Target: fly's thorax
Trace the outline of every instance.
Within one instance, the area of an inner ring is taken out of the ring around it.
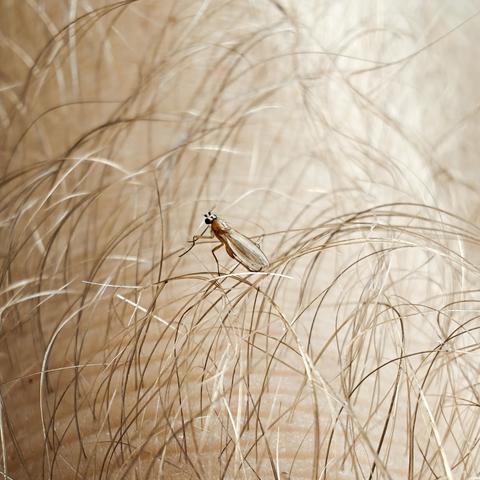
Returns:
[[[212,222],[211,227],[213,232],[216,236],[220,235],[224,235],[228,233],[232,228],[223,220],[219,218],[217,218]]]

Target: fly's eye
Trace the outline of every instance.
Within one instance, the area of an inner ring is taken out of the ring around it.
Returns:
[[[212,220],[208,217],[205,218],[205,222],[208,226],[209,225],[212,223]]]

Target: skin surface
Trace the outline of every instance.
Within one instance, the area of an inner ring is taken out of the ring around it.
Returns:
[[[480,471],[479,360],[479,136],[478,107],[480,19],[476,2],[277,1],[113,0],[1,0],[0,5],[0,298],[0,479],[136,479],[474,479]],[[260,275],[245,271],[224,248],[217,251],[221,275],[210,252],[218,240],[199,243],[185,255],[189,240],[206,226],[199,219],[212,206],[248,238],[262,237],[262,248],[271,263]]]

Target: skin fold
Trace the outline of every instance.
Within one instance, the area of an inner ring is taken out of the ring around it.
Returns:
[[[401,479],[474,479],[480,471],[480,429],[478,381],[479,182],[478,153],[479,12],[474,1],[421,2],[118,0],[3,0],[0,4],[0,254],[0,479]],[[219,272],[211,251],[218,239],[200,239],[186,255],[190,240],[205,228],[203,213],[213,211],[253,241],[259,241],[270,265],[253,273],[218,248]]]

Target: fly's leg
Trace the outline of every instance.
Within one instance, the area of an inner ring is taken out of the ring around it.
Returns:
[[[194,235],[191,241],[188,242],[193,244],[191,245],[194,246],[197,241],[203,239],[207,239],[211,240],[211,239],[215,238],[213,232],[209,232],[211,233],[208,235],[203,234],[199,235]]]
[[[193,244],[184,252],[180,255],[178,256],[180,257],[184,256],[187,253],[193,248],[198,240],[203,239],[207,239],[212,240],[210,239],[216,238],[215,237],[212,230],[209,235],[204,235],[205,231],[200,235],[195,235],[189,243]],[[215,254],[215,251],[221,248],[223,245],[221,242],[220,244],[213,248],[212,251],[212,255],[214,256],[217,266],[217,270],[219,277],[220,275],[220,268],[219,264],[218,259]]]
[[[204,235],[205,231],[200,235],[197,235],[193,236],[192,240],[188,242],[192,244],[187,250],[180,255],[178,256],[181,257],[185,255],[191,250],[192,250],[198,240],[203,239],[210,239],[210,240],[214,238],[213,232],[210,232],[210,235]]]
[[[219,277],[220,275],[220,271],[218,259],[216,255],[215,256],[215,251],[219,249],[224,245],[222,244],[220,244],[218,245],[212,249],[212,255],[214,256],[217,266],[217,270]]]

